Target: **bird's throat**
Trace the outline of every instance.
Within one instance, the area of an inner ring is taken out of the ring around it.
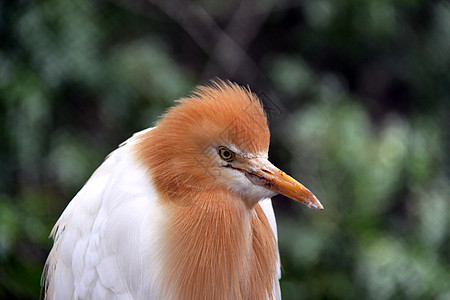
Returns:
[[[170,217],[166,224],[166,238],[163,249],[165,256],[164,269],[168,270],[165,281],[169,284],[164,288],[168,299],[174,298],[185,299],[257,299],[268,298],[272,290],[276,277],[277,253],[275,239],[266,217],[259,204],[249,209],[239,201],[222,192],[214,193],[210,192],[201,194],[191,206],[185,207],[174,206],[170,207]]]

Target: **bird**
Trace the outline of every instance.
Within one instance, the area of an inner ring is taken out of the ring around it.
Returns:
[[[296,180],[273,165],[268,159],[270,133],[262,102],[250,89],[229,81],[215,79],[204,85],[196,87],[192,93],[178,101],[157,120],[155,126],[136,133],[110,154],[106,158],[64,210],[51,232],[54,242],[44,268],[41,285],[45,294],[44,299],[136,299],[281,299],[279,280],[281,275],[276,223],[271,198],[277,194],[282,194],[311,208],[321,210],[323,206],[313,193]]]

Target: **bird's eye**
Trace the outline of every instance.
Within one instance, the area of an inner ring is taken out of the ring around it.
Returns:
[[[234,153],[230,150],[227,148],[223,146],[220,146],[218,149],[218,154],[220,155],[221,159],[226,160],[224,161],[231,162],[234,158]]]

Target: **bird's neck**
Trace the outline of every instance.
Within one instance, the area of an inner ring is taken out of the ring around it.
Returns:
[[[166,277],[164,281],[168,284],[165,288],[168,298],[191,299],[258,299],[267,298],[271,293],[276,276],[277,253],[275,239],[266,217],[260,206],[257,205],[250,209],[239,199],[234,198],[225,192],[213,192],[209,191],[197,195],[191,205],[183,207],[172,203],[169,208],[171,217],[166,221],[166,240],[164,245]]]
[[[246,201],[224,189],[219,188],[215,185],[208,184],[211,180],[210,176],[205,175],[205,169],[198,166],[195,160],[190,164],[186,164],[186,160],[177,159],[176,150],[180,148],[167,142],[178,139],[158,127],[140,137],[135,147],[138,160],[147,168],[158,193],[161,206],[167,208],[163,237],[160,247],[163,259],[163,274],[160,282],[164,295],[163,299],[257,299],[270,298],[276,279],[278,257],[275,238],[264,212],[258,204],[247,206]],[[158,128],[163,132],[157,132]]]

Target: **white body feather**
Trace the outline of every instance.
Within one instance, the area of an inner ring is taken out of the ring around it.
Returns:
[[[162,238],[160,229],[167,214],[163,207],[158,205],[157,194],[144,168],[138,164],[130,149],[142,132],[139,132],[110,154],[105,161],[94,173],[85,185],[71,201],[57,222],[52,232],[55,241],[47,262],[43,279],[46,289],[45,299],[52,300],[81,299],[111,300],[146,299],[160,299],[161,291],[157,280],[162,271],[158,245]],[[271,199],[263,199],[260,203],[276,236],[276,224]],[[277,281],[274,292],[275,297],[280,298],[279,285]]]

